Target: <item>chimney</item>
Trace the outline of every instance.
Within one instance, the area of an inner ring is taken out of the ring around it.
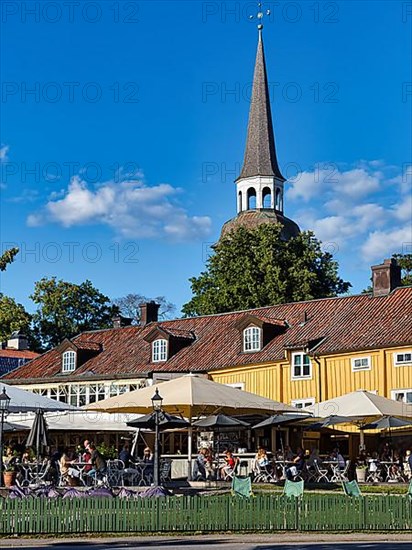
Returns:
[[[11,335],[10,339],[7,342],[7,348],[11,349],[20,350],[27,350],[28,348],[28,341],[26,336],[22,334],[18,331],[14,331]]]
[[[401,286],[401,269],[398,265],[395,259],[385,259],[383,264],[372,266],[372,276],[373,296],[376,297],[388,295],[392,290],[400,286]]]
[[[132,318],[122,317],[124,316],[119,315],[112,317],[113,328],[118,329],[126,326],[130,326],[132,324],[133,320]]]
[[[150,323],[158,321],[158,312],[160,305],[153,301],[149,302],[140,304],[140,325],[145,326]]]

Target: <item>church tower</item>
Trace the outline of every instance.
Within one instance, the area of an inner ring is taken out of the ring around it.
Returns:
[[[281,173],[277,159],[269,93],[268,82],[262,33],[263,25],[259,23],[258,28],[259,35],[253,81],[253,85],[246,144],[243,166],[240,174],[236,181],[237,205],[237,216],[225,223],[222,229],[222,237],[241,226],[252,228],[265,223],[280,223],[283,227],[282,234],[283,238],[288,239],[299,234],[300,230],[297,224],[284,216],[284,184],[286,180]],[[259,10],[258,19],[263,19],[263,13]]]

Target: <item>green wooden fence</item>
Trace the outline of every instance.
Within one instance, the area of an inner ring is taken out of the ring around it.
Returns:
[[[377,495],[351,499],[342,495],[306,495],[301,499],[288,499],[280,495],[262,494],[247,500],[226,495],[204,496],[180,496],[165,498],[138,498],[134,499],[86,498],[49,500],[40,498],[14,499],[4,499],[0,501],[0,534],[7,535],[41,534],[170,532],[259,531],[295,530],[304,531],[345,531],[358,530],[403,531],[412,529],[412,504],[406,497]]]

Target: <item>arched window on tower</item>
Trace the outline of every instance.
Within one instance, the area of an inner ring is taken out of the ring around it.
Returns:
[[[276,190],[276,194],[275,209],[279,211],[282,211],[282,194],[280,189],[278,187]]]
[[[243,192],[239,191],[238,196],[238,212],[242,212],[242,193]]]
[[[268,209],[272,208],[272,200],[271,191],[269,187],[265,187],[262,192],[262,202],[263,208]]]
[[[253,188],[249,188],[247,192],[247,209],[250,210],[256,209],[256,190]]]

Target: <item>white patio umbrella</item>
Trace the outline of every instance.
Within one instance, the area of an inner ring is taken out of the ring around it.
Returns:
[[[390,416],[400,418],[412,418],[412,406],[405,403],[389,399],[367,391],[362,390],[359,390],[319,403],[306,408],[317,418],[324,418],[336,415],[349,418],[351,422],[359,427],[360,431],[360,449],[364,450],[364,437],[363,426],[370,422],[386,416]]]
[[[156,384],[163,400],[162,409],[166,412],[173,414],[179,414],[190,420],[196,417],[221,413],[231,415],[289,412],[296,412],[295,408],[282,403],[209,380],[202,376],[190,374],[164,382]],[[86,409],[101,410],[107,412],[136,413],[146,413],[152,411],[152,398],[156,388],[152,386],[126,393],[87,406]],[[188,459],[190,472],[192,457],[192,429],[190,427],[188,441],[189,454]]]
[[[10,398],[10,403],[7,410],[11,413],[30,412],[34,412],[38,410],[46,411],[69,410],[75,410],[75,407],[68,404],[53,400],[35,393],[18,388],[0,381],[0,393],[5,388],[7,394]]]

